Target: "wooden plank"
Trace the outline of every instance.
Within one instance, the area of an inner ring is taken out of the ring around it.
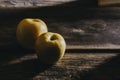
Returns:
[[[23,8],[28,7],[36,7],[41,6],[39,7],[43,6],[41,7],[46,6],[51,6],[64,3],[74,1],[72,0],[67,0],[65,1],[61,0],[63,1],[57,0],[1,0],[0,3],[0,7],[5,8],[9,7],[14,8],[20,8],[25,7]]]
[[[52,32],[56,32],[61,34],[65,38],[67,45],[67,49],[109,49],[119,49],[120,47],[120,34],[119,30],[120,20],[120,16],[119,11],[120,13],[120,9],[119,7],[103,8],[90,7],[88,8],[75,7],[62,7],[58,6],[60,7],[55,6],[57,7],[36,8],[32,9],[1,9],[0,12],[1,17],[0,20],[0,45],[3,49],[3,46],[5,46],[13,48],[18,45],[16,38],[16,31],[17,25],[21,19],[29,17],[34,18],[40,18],[44,20],[48,26],[49,31]],[[71,10],[74,12],[78,12],[76,13],[71,13]],[[80,9],[83,11],[78,11]],[[65,13],[60,13],[60,12],[64,12]]]
[[[98,4],[101,6],[120,6],[120,0],[99,0]]]
[[[26,8],[28,9],[8,8],[0,9],[0,80],[42,80],[46,79],[51,80],[101,80],[118,80],[120,79],[119,75],[120,73],[119,66],[120,68],[119,61],[120,63],[119,51],[117,53],[116,50],[119,50],[120,39],[119,24],[120,26],[119,20],[120,22],[120,8],[118,7],[105,8],[95,7],[84,7],[76,6],[76,2],[71,7],[71,3],[66,5],[67,6],[63,5],[48,7],[40,8]],[[37,59],[36,52],[32,50],[29,50],[21,48],[18,44],[16,38],[16,31],[17,25],[21,19],[26,18],[26,17],[35,18],[41,18],[47,23],[49,31],[55,32],[59,33],[63,35],[66,41],[67,45],[67,50],[63,59],[56,64],[54,65],[49,66],[42,63]],[[101,48],[102,52],[99,50]],[[111,51],[112,48],[112,53]]]
[[[109,60],[109,59],[117,56],[117,54],[113,53],[105,53],[103,54],[99,53],[93,54],[95,53],[66,53],[62,60],[57,63],[57,64],[49,66],[47,65],[45,65],[37,60],[37,58],[36,54],[33,53],[33,54],[26,53],[25,55],[18,58],[13,58],[10,60],[6,61],[6,63],[5,63],[0,66],[0,79],[5,80],[23,80],[33,80],[46,79],[59,80],[63,79],[62,80],[66,79],[70,80],[81,79],[82,76],[86,74],[86,72],[90,72],[88,71],[95,68],[97,68],[98,65],[102,65],[105,62]]]

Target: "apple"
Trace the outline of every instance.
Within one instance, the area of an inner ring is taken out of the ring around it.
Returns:
[[[66,46],[65,40],[64,39],[60,34],[51,32],[47,32],[45,33],[44,33],[38,37],[37,41],[36,39],[36,43],[35,46],[36,44],[35,48],[38,56],[38,58],[40,61],[45,63],[46,64],[53,64],[60,60],[63,56],[65,52]]]
[[[40,19],[28,18],[24,18],[26,19],[21,20],[17,27],[16,34],[17,39],[19,44],[23,46],[24,48],[33,49],[34,49],[35,45],[35,42],[39,36],[43,33],[48,32],[47,26],[46,26],[45,22],[44,22]]]

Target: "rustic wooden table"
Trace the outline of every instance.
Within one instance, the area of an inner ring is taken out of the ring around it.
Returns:
[[[87,7],[80,7],[76,5],[72,6],[71,7],[71,2],[70,4],[55,6],[39,8],[1,8],[0,11],[0,80],[120,80],[120,68],[119,70],[120,64],[120,57],[119,53],[120,45],[120,12],[120,8],[118,7],[93,7],[95,6]],[[44,20],[48,26],[49,30],[53,32],[57,32],[63,35],[65,38],[67,45],[67,49],[65,55],[62,60],[57,63],[58,64],[50,65],[46,65],[38,61],[35,50],[30,50],[24,49],[18,45],[16,38],[16,27],[20,20],[27,17],[32,18],[40,18]]]

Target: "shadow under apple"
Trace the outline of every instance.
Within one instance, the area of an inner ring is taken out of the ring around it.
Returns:
[[[30,59],[32,60],[28,60],[18,63],[4,66],[0,66],[0,79],[3,80],[24,80],[22,79],[28,80],[32,78],[36,75],[44,71],[53,65],[49,65],[45,64],[37,59]]]

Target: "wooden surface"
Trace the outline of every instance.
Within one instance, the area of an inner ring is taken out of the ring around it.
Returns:
[[[85,0],[0,0],[0,8],[22,8],[35,7],[39,7],[54,6],[68,3],[73,3],[71,4],[77,3],[78,4],[79,2],[80,6],[84,6],[88,5],[86,6],[91,5],[95,5],[96,4],[97,6],[97,0],[91,0],[93,1]]]
[[[60,79],[65,80],[100,80],[118,80],[120,79],[119,74],[119,66],[120,68],[119,61],[120,59],[116,57],[118,55],[115,53],[79,53],[66,53],[63,59],[56,64],[51,66],[44,65],[37,60],[37,58],[36,54],[31,54],[26,52],[26,54],[25,52],[23,57],[23,55],[18,57],[13,58],[2,65],[1,64],[0,71],[0,79],[5,80],[62,80]],[[18,54],[24,54],[22,52]],[[18,53],[16,51],[16,56]],[[111,76],[113,76],[113,78],[111,79]],[[10,52],[9,55],[11,56]],[[115,61],[114,59],[115,57]],[[97,79],[94,79],[95,78]]]
[[[0,9],[0,80],[120,80],[119,74],[120,74],[120,57],[119,53],[120,35],[119,29],[120,31],[120,8],[118,7],[92,7],[94,6],[88,7],[83,7],[77,6],[75,5],[71,6],[71,2],[70,4],[56,6],[39,8],[15,9],[8,8],[6,9]],[[34,50],[30,50],[24,49],[18,45],[16,38],[16,27],[20,20],[27,17],[32,18],[40,18],[46,22],[50,31],[55,32],[57,32],[63,35],[66,41],[67,45],[67,49],[65,55],[62,60],[57,63],[58,64],[50,65],[46,65],[41,62],[37,59],[36,53]]]
[[[101,6],[120,6],[120,1],[118,0],[99,0],[99,3],[97,3]]]
[[[59,0],[1,0],[0,3],[0,7],[4,8],[9,7],[15,8],[19,8],[22,7],[20,8],[31,7],[36,7],[41,6],[39,7],[43,6],[41,7],[46,6],[51,6],[60,4],[73,1],[75,0],[64,0],[66,1],[62,0],[63,1]]]

